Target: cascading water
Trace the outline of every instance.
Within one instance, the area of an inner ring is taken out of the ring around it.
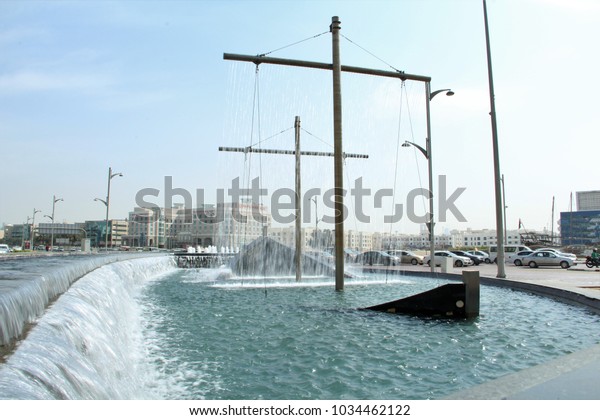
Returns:
[[[175,270],[172,258],[166,256],[131,260],[105,265],[81,278],[51,306],[4,364],[0,366],[0,398],[7,399],[124,399],[153,398],[146,383],[153,382],[154,371],[140,360],[144,357],[140,310],[134,299],[144,282]]]
[[[103,265],[122,260],[137,257],[137,255],[112,254],[101,256],[92,256],[45,258],[32,258],[4,261],[0,267],[0,345],[6,345],[10,340],[20,336],[27,324],[32,322],[43,313],[49,302],[57,296],[66,291],[72,283],[84,275]]]

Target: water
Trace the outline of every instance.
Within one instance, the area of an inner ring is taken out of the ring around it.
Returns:
[[[354,310],[363,307],[413,294],[440,285],[438,280],[404,277],[372,277],[347,280],[344,293],[333,292],[333,279],[307,278],[299,286],[293,278],[221,280],[221,270],[175,270],[166,259],[146,259],[110,264],[77,281],[45,314],[15,352],[0,369],[0,398],[157,399],[434,399],[600,342],[599,318],[581,308],[571,307],[540,297],[498,288],[482,287],[481,316],[475,320],[453,321]]]
[[[157,345],[151,356],[161,359],[161,369],[165,376],[178,375],[179,388],[166,394],[165,398],[210,399],[412,399],[436,398],[539,363],[597,342],[600,338],[599,319],[583,310],[532,295],[496,288],[482,288],[481,315],[476,321],[453,321],[359,311],[354,309],[406,296],[437,286],[439,281],[416,278],[387,280],[383,277],[347,281],[344,293],[334,293],[332,279],[311,279],[301,288],[291,278],[265,282],[260,279],[246,280],[213,281],[214,273],[197,271],[176,272],[166,280],[151,283],[144,291],[146,317],[153,320],[148,327]]]
[[[11,339],[19,336],[27,325],[41,315],[50,301],[54,298],[67,290],[72,283],[82,276],[91,271],[106,264],[121,260],[141,257],[141,254],[132,254],[116,253],[118,254],[69,256],[7,259],[0,260],[0,346],[9,343]]]

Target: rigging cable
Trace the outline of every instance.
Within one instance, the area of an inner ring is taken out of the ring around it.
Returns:
[[[331,31],[325,31],[325,32],[315,35],[299,41],[283,46],[273,50],[266,53],[260,54],[257,56],[262,57],[263,57],[273,53],[274,52],[279,51],[284,49],[304,42],[321,36],[326,34],[330,32]]]
[[[395,71],[399,73],[406,73],[394,67],[390,64],[374,54],[363,47],[357,44],[344,35],[344,34],[340,33],[341,38],[342,37],[362,50],[376,59],[380,61]]]
[[[412,119],[410,109],[410,105],[408,99],[408,95],[405,95],[407,113],[409,120],[409,124],[411,136],[411,140],[414,144],[415,140],[414,131],[412,123]],[[423,185],[422,181],[420,168],[419,163],[419,154],[417,148],[413,146],[414,152],[415,160],[417,168],[417,172],[419,183],[419,188],[423,190]],[[426,203],[425,200],[425,196],[421,194],[421,199],[423,207],[424,212],[427,213]],[[427,155],[425,159],[430,159]]]
[[[397,177],[399,162],[400,139],[401,135],[403,102],[402,101],[406,90],[405,81],[401,81],[401,90],[399,107],[398,120],[398,124],[396,146],[396,151],[393,184],[392,204],[391,217],[395,214],[396,190],[397,184]],[[392,244],[392,235],[393,219],[389,224],[389,243],[390,249]],[[386,284],[388,277],[388,272],[386,269]]]

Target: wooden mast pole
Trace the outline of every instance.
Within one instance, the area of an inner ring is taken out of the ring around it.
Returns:
[[[342,113],[341,90],[341,69],[339,45],[339,38],[340,22],[338,17],[334,16],[331,23],[332,43],[332,63],[333,85],[333,106],[334,128],[334,184],[335,222],[335,265],[336,269],[335,274],[335,290],[341,292],[344,288],[344,220],[345,216],[343,198],[343,159],[342,136]]]
[[[300,164],[301,160],[300,147],[300,117],[296,115],[294,124],[295,130],[295,213],[295,262],[296,280],[298,283],[301,279],[301,262],[302,248],[301,225],[301,169]]]

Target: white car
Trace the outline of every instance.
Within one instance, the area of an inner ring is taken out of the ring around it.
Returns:
[[[436,266],[441,265],[441,258],[452,258],[453,262],[453,266],[457,267],[468,266],[473,265],[473,262],[471,258],[459,256],[451,252],[447,251],[435,251],[434,258]],[[430,265],[430,255],[426,255],[423,260],[423,264]]]
[[[0,244],[0,254],[8,253],[10,252],[10,248],[5,244]]]

